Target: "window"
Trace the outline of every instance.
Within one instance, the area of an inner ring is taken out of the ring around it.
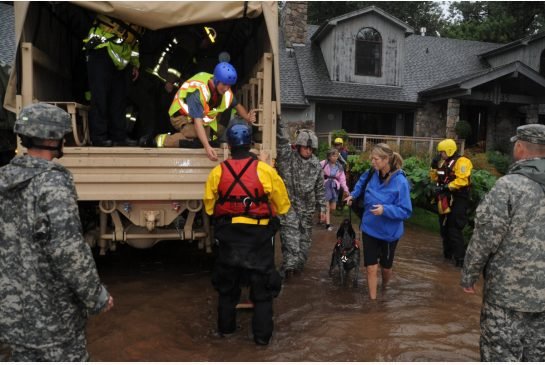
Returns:
[[[382,40],[380,33],[372,28],[363,28],[358,33],[356,38],[355,67],[355,71],[356,75],[381,77]]]

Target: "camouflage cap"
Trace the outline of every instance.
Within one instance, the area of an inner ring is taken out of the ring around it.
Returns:
[[[511,137],[511,142],[515,142],[519,140],[525,141],[536,144],[541,144],[545,145],[545,125],[537,124],[529,124],[527,125],[520,126],[517,128],[517,132],[516,136]]]
[[[70,115],[62,109],[53,105],[45,103],[39,103],[26,106],[21,111],[15,123],[14,129],[14,133],[34,138],[58,140],[63,139],[66,134],[72,131]]]
[[[305,146],[310,147],[314,149],[318,149],[318,139],[316,135],[312,130],[306,129],[301,129],[297,131],[297,135],[296,139],[295,144],[299,146]]]

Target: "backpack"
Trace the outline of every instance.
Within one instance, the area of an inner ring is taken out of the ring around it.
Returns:
[[[361,221],[364,209],[364,201],[366,188],[368,184],[375,172],[376,171],[372,168],[368,169],[368,174],[363,184],[360,196],[354,200],[353,201],[350,207],[353,212],[357,215]]]

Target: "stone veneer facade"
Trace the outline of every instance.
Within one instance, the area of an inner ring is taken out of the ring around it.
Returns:
[[[284,32],[286,47],[290,48],[298,44],[303,45],[305,43],[307,28],[307,1],[286,1],[284,7],[281,11],[281,26]]]

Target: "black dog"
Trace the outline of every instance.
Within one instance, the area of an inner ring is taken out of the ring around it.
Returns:
[[[359,273],[360,261],[360,252],[359,243],[356,239],[356,234],[349,219],[345,219],[337,232],[337,241],[333,250],[331,263],[329,271],[331,277],[336,266],[339,270],[340,280],[341,285],[344,285],[346,278],[351,270],[355,269],[353,281],[353,287],[357,287],[357,282]]]

